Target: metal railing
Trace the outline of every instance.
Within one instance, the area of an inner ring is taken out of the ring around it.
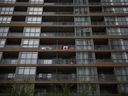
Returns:
[[[94,45],[95,50],[109,50],[111,48],[107,45]]]
[[[93,35],[107,35],[107,33],[105,32],[92,32]]]
[[[73,74],[60,74],[44,73],[40,73],[35,75],[37,76],[33,75],[28,76],[30,75],[17,75],[14,73],[9,74],[11,73],[7,74],[1,74],[0,76],[0,80],[26,80],[24,79],[28,80],[32,81],[30,80],[43,81],[55,81],[53,80],[60,81],[107,81],[105,82],[110,81],[127,81],[126,77],[128,77],[127,75],[121,75],[105,74],[92,75],[88,75],[82,74],[84,75],[72,73]]]
[[[113,62],[113,60],[111,59],[97,59],[96,62]]]
[[[43,25],[74,25],[74,22],[42,22]]]
[[[75,48],[75,46],[73,45],[43,45],[45,46],[41,45],[40,48],[43,50],[74,50]]]
[[[101,25],[105,25],[105,22],[93,22],[92,20],[91,24],[98,25],[96,24]]]
[[[72,12],[44,12],[41,14],[51,15],[55,15],[60,14],[58,15],[63,14],[75,14]]]
[[[19,32],[21,33],[15,32],[17,33],[8,33],[8,36],[12,37],[11,36],[17,37],[18,36],[23,36],[23,33]]]
[[[81,2],[83,3],[71,2],[44,2],[36,1],[38,2],[32,1],[34,2],[30,1],[32,2],[22,2],[8,1],[0,1],[0,3],[16,3],[20,4],[18,3],[23,4],[30,4],[28,3],[33,4],[40,4],[53,5],[57,5],[55,4],[62,5],[68,5],[75,4],[79,4],[83,5],[87,3],[85,3]],[[128,2],[127,2],[121,1],[123,2],[90,2],[87,4],[92,5],[127,5],[128,3]]]
[[[76,64],[75,60],[73,59],[39,59],[38,62],[38,64]]]
[[[3,64],[18,64],[18,59],[2,59],[0,63]]]
[[[73,33],[63,33],[61,32],[57,33],[53,32],[55,33],[41,33],[41,36],[45,36],[43,37],[48,36],[48,37],[51,36],[49,37],[56,36],[75,36],[75,34]]]

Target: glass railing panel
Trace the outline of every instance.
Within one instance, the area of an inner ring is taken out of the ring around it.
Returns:
[[[126,79],[128,76],[126,75],[119,75],[107,74],[91,75],[87,75],[83,74],[83,75],[78,74],[78,75],[74,73],[75,74],[55,74],[47,73],[49,74],[40,73],[42,74],[37,74],[36,76],[36,80],[39,81],[46,81],[44,80],[48,81],[46,80],[53,81],[51,80],[64,81],[62,80],[67,81],[127,81],[127,79]],[[8,74],[1,74],[0,76],[0,80],[35,80],[35,75],[25,75],[27,76],[23,75],[15,75],[15,73],[10,73]],[[125,79],[122,79],[123,78]]]
[[[94,45],[95,50],[110,50],[110,47],[107,45]]]
[[[45,46],[41,45],[40,48],[43,50],[74,50],[75,48],[75,46],[73,45],[43,45]]]
[[[93,35],[107,35],[107,33],[105,32],[92,32]]]
[[[15,33],[8,33],[8,36],[12,37],[10,36],[18,37],[16,36],[20,37],[18,36],[23,36],[23,33],[17,33],[19,32]]]
[[[39,61],[38,59],[38,64],[75,64],[75,59],[40,59]]]
[[[60,32],[58,33],[40,33],[42,34],[40,35],[45,37],[46,36],[50,37],[57,36],[75,36],[74,33],[64,33]]]
[[[3,59],[2,61],[1,59],[1,64],[18,64],[18,59]]]

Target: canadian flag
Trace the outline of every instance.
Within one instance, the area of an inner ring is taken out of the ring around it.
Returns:
[[[69,46],[62,46],[62,50],[68,50],[69,48]]]

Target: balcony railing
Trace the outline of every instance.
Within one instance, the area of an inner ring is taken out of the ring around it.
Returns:
[[[18,64],[18,59],[2,59],[1,62],[1,64]]]
[[[91,75],[87,75],[83,74],[83,75],[78,74],[78,75],[74,73],[70,74],[53,74],[49,73],[47,74],[41,73],[36,75],[36,79],[34,79],[35,77],[35,75],[32,75],[28,76],[27,74],[27,78],[25,75],[17,75],[13,73],[9,74],[1,74],[0,76],[0,80],[23,80],[28,78],[28,80],[32,80],[43,81],[48,80],[46,81],[51,81],[55,80],[60,81],[66,80],[67,81],[127,81],[126,77],[128,77],[127,75],[119,75],[107,74]]]
[[[86,96],[120,96],[119,94],[115,94],[106,92],[106,93],[98,95],[94,94],[90,94]],[[33,96],[49,96],[47,94],[49,93],[38,92]],[[70,93],[70,95],[68,96],[79,96],[79,93]],[[85,96],[84,94],[83,96]],[[106,94],[107,94],[108,95],[106,95]]]
[[[50,45],[52,46],[48,45],[43,45],[45,46],[41,45],[40,48],[43,50],[74,50],[75,48],[75,46],[73,45]]]
[[[45,37],[49,36],[47,37],[58,36],[69,36],[67,37],[71,36],[75,36],[75,34],[73,33],[65,33],[59,32],[61,33],[57,33],[53,32],[55,33],[41,33],[41,36],[45,36],[43,37],[47,36]]]
[[[21,46],[19,45],[6,45],[5,48],[19,48]]]
[[[105,22],[91,22],[91,24],[96,25],[105,25]]]
[[[28,4],[26,3],[30,4],[28,3],[33,4],[40,4],[53,5],[58,5],[56,4],[61,5],[68,5],[75,4],[79,4],[83,5],[87,3],[83,3],[71,2],[45,2],[41,1],[43,2],[38,1],[36,2],[37,1],[26,2],[22,2],[8,1],[0,1],[0,3],[16,3],[20,4],[18,3],[23,4]],[[128,3],[128,2],[122,2],[124,1],[118,2],[109,2],[105,1],[107,2],[89,2],[89,5],[101,5],[99,4],[104,5],[127,5]]]
[[[95,50],[110,50],[109,46],[107,45],[94,45]]]
[[[15,33],[8,33],[8,36],[12,37],[10,36],[15,37],[23,36],[23,33],[19,33],[17,32]]]
[[[114,62],[119,62],[117,63],[121,62],[126,63],[128,60],[126,59],[111,59],[113,60],[109,59],[96,59],[98,60],[92,59],[79,59],[75,60],[74,58],[70,59],[61,59],[57,58],[59,59],[56,58],[54,59],[38,59],[38,63],[36,64],[79,64],[77,65],[82,64],[92,64],[99,63],[103,63],[107,62],[105,63]],[[18,62],[22,60],[18,59],[2,59],[0,62],[0,64],[20,64],[20,62]],[[36,59],[35,60],[36,62]]]
[[[105,32],[92,32],[93,35],[107,35],[107,33]]]
[[[43,25],[74,25],[74,22],[42,22]]]
[[[64,14],[75,14],[72,12],[44,12],[42,14],[46,15],[44,14],[49,15],[56,15],[59,14],[57,15]]]
[[[102,62],[113,62],[113,60],[111,59],[97,59],[96,61],[97,63]]]
[[[40,59],[39,61],[38,59],[38,64],[76,64],[74,59]]]

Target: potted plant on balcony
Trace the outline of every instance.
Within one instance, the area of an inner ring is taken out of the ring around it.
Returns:
[[[22,81],[22,85],[21,83],[17,83],[17,82],[13,80],[14,81],[10,81],[13,83],[7,85],[8,87],[7,91],[8,90],[10,94],[10,96],[33,96],[34,91],[32,86],[34,86],[28,82],[30,81],[24,80]]]
[[[66,84],[62,84],[58,87],[55,86],[57,85],[52,85],[52,88],[51,86],[49,93],[48,91],[48,96],[74,96],[70,94],[72,94],[70,88],[71,87]]]

